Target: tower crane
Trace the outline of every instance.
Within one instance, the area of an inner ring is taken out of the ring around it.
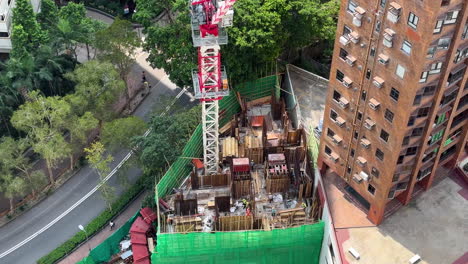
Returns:
[[[221,64],[220,45],[225,45],[228,41],[226,27],[232,26],[234,12],[232,8],[236,0],[227,0],[223,1],[209,0],[190,0],[191,25],[192,33],[193,45],[198,48],[198,68],[192,72],[194,92],[195,98],[200,100],[202,104],[202,123],[203,129],[204,163],[205,175],[217,174],[219,163],[219,149],[218,130],[219,108],[218,101],[229,94],[229,86],[225,69]]]

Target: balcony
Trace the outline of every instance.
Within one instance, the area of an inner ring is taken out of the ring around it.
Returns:
[[[451,129],[453,129],[460,124],[465,121],[468,117],[468,110],[466,110],[461,113],[457,114],[457,116],[455,116],[452,122],[450,130]]]
[[[458,65],[450,72],[450,73],[447,80],[447,87],[449,87],[454,84],[463,79],[463,78],[467,65],[463,63]]]

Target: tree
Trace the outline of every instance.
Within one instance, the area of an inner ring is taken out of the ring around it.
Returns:
[[[101,134],[101,139],[104,145],[110,150],[116,150],[120,148],[118,147],[131,148],[132,146],[132,139],[133,137],[142,135],[147,129],[147,125],[144,121],[137,117],[132,116],[130,117],[122,118],[114,120],[110,122],[104,124]]]
[[[319,0],[292,0],[288,1],[268,0],[263,1],[249,0],[235,2],[234,9],[235,13],[233,26],[228,28],[229,38],[229,44],[223,48],[222,53],[223,62],[227,65],[228,77],[236,82],[240,82],[258,77],[257,70],[264,68],[265,64],[273,62],[283,53],[302,48],[320,39],[329,39],[333,41],[337,18],[338,0],[332,0],[324,4]],[[162,68],[168,73],[171,80],[180,86],[191,86],[191,70],[196,68],[195,61],[196,51],[192,46],[189,14],[184,0],[163,1],[159,0],[139,0],[138,5],[138,11],[135,16],[145,27],[144,32],[147,36],[144,48],[150,52],[148,59],[152,66]],[[156,10],[170,10],[165,12],[176,17],[170,17],[168,26],[150,22]]]
[[[35,197],[37,191],[45,182],[45,175],[38,171],[31,173],[30,171],[32,167],[31,161],[26,155],[26,151],[29,147],[29,144],[25,138],[21,138],[17,140],[10,137],[2,137],[0,140],[0,149],[2,150],[0,153],[0,165],[5,169],[13,172],[18,171],[25,178],[28,183],[27,189],[32,192],[33,197]]]
[[[103,180],[111,170],[109,164],[113,161],[113,157],[109,154],[105,155],[106,150],[104,146],[101,142],[97,141],[97,142],[92,143],[90,147],[83,150],[87,153],[86,157],[91,166],[91,167],[95,169],[99,176],[101,185],[100,188],[101,194],[107,205],[110,211],[112,211],[112,203],[115,198],[115,188],[109,185]]]
[[[135,51],[140,45],[140,41],[137,34],[133,29],[132,23],[128,21],[117,18],[114,21],[111,26],[96,33],[96,47],[99,51],[98,58],[109,62],[116,66],[119,73],[120,77],[124,82],[126,87],[127,85],[127,78],[132,66],[135,62]],[[130,104],[130,95],[127,87],[126,92],[127,104]]]
[[[86,112],[81,116],[76,115],[75,113],[71,112],[67,118],[67,122],[65,122],[64,126],[69,133],[69,146],[71,150],[69,155],[70,161],[70,169],[73,169],[74,165],[74,154],[82,148],[83,144],[85,144],[87,140],[87,133],[91,130],[97,127],[99,121],[93,116],[91,112]]]
[[[19,177],[15,177],[12,172],[8,172],[4,170],[3,170],[1,171],[0,172],[0,188],[3,193],[4,193],[5,197],[9,199],[10,207],[10,213],[14,213],[14,205],[13,201],[15,197],[22,195],[24,195],[26,190],[26,185],[23,179]]]
[[[156,175],[161,169],[170,166],[180,154],[183,148],[193,132],[200,122],[200,107],[195,107],[187,111],[179,113],[173,116],[157,116],[153,117],[150,123],[151,131],[146,138],[142,136],[134,139],[135,143],[139,145],[139,162],[143,165],[144,169]]]
[[[49,37],[49,41],[53,37],[53,35],[56,30],[56,25],[58,24],[59,16],[59,11],[57,5],[51,0],[42,0],[41,3],[41,8],[40,13],[37,14],[37,20],[42,30],[48,33]]]
[[[41,29],[37,22],[35,13],[33,11],[31,4],[29,0],[16,0],[15,8],[13,10],[13,17],[12,24],[19,28],[21,28],[16,26],[22,26],[22,31],[14,31],[11,37],[13,47],[17,47],[23,45],[27,52],[31,53],[35,51],[41,44],[45,42],[46,36]],[[12,55],[17,55],[14,51]],[[17,43],[21,41],[21,44]],[[16,33],[21,32],[21,34]]]
[[[11,121],[14,127],[27,133],[35,152],[40,154],[46,161],[49,174],[49,179],[51,184],[55,183],[54,175],[52,170],[55,166],[57,162],[65,157],[69,154],[70,150],[64,136],[64,125],[71,110],[70,106],[66,101],[59,97],[44,97],[36,91],[32,91],[29,95],[30,100],[20,106],[18,110],[14,112]]]
[[[102,125],[102,121],[111,121],[116,115],[113,105],[119,97],[125,86],[122,80],[120,80],[119,75],[113,66],[113,65],[107,62],[100,62],[96,60],[92,60],[85,63],[76,68],[74,72],[66,75],[68,78],[76,83],[74,97],[69,99],[77,114],[82,114],[87,111],[92,112]]]

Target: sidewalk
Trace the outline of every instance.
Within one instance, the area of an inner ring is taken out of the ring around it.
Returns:
[[[81,260],[89,254],[89,250],[95,247],[101,243],[112,234],[108,226],[94,236],[87,242],[83,244],[72,253],[64,259],[57,263],[59,264],[74,264]],[[124,224],[136,213],[136,211],[140,209],[141,203],[147,192],[144,192],[137,197],[121,214],[114,219],[115,226],[113,230],[114,231],[121,227]]]

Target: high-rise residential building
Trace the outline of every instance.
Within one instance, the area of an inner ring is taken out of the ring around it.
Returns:
[[[1,55],[5,55],[11,52],[12,46],[10,36],[12,28],[12,19],[13,9],[15,5],[15,0],[0,0],[0,57],[5,57]],[[39,12],[41,0],[31,0],[31,2],[34,12]]]
[[[467,0],[342,0],[338,24],[320,147],[319,166],[324,171],[328,169],[336,173],[346,182],[346,186],[368,211],[367,216],[375,224],[381,223],[390,202],[397,200],[406,206],[417,190],[430,188],[436,176],[436,170],[443,165],[453,166],[458,158],[464,155],[467,147],[468,91],[467,77],[468,45]]]

